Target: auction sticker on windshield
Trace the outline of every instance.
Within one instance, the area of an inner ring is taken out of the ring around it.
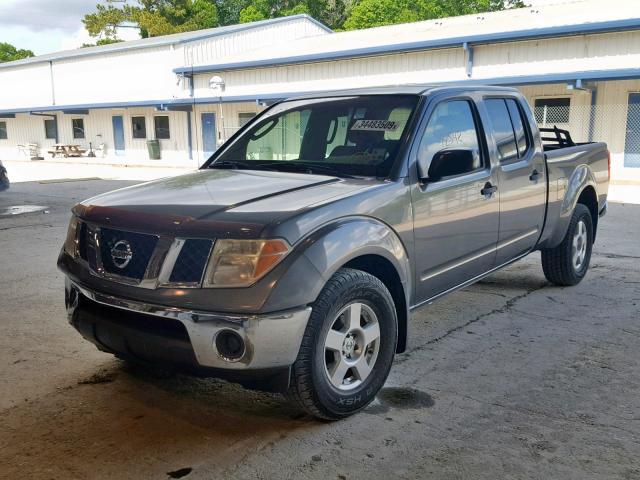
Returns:
[[[351,128],[351,130],[368,131],[385,131],[383,132],[396,131],[399,127],[399,123],[395,121],[387,120],[357,120]]]

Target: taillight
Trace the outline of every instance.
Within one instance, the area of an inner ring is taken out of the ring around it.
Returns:
[[[608,180],[612,179],[611,178],[611,152],[609,151],[607,151],[608,163]]]

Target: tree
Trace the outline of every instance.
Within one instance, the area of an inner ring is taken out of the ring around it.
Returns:
[[[381,0],[360,0],[351,10],[344,24],[344,29],[349,30],[374,27],[378,26],[410,22],[490,11],[494,11],[525,6],[522,0]]]
[[[100,4],[96,5],[96,12],[84,16],[83,22],[90,36],[117,42],[117,27],[125,22],[133,22],[139,26],[143,38],[215,27],[219,25],[218,13],[216,3],[210,0],[139,0],[137,5],[125,5],[121,8],[117,8],[111,5],[105,6]]]
[[[121,7],[98,4],[95,12],[85,16],[83,22],[89,34],[97,39],[97,45],[119,41],[116,28],[126,22],[136,23],[140,28],[142,37],[156,36],[233,24],[250,22],[303,13],[308,14],[336,30],[363,28],[504,9],[524,5],[521,0],[137,0],[137,4],[132,5],[126,4]]]
[[[18,49],[12,45],[8,43],[0,42],[0,63],[13,61],[35,56],[31,50],[22,49]]]

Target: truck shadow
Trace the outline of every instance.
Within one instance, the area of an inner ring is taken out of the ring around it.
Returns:
[[[51,394],[6,410],[0,414],[0,463],[7,478],[93,478],[100,477],[121,478],[123,472],[129,472],[130,478],[163,478],[167,472],[188,468],[198,459],[206,459],[222,470],[244,455],[238,449],[257,450],[298,430],[318,428],[323,425],[298,411],[281,396],[245,390],[239,386],[216,380],[192,378],[168,372],[129,365],[115,360],[107,362],[94,373],[66,387],[59,387]]]

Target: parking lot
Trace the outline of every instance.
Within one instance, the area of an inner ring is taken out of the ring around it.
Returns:
[[[302,414],[279,396],[248,391],[222,381],[194,379],[156,370],[131,367],[95,349],[67,324],[63,298],[63,278],[54,265],[66,231],[71,205],[85,197],[134,183],[130,181],[83,180],[17,183],[0,195],[0,478],[292,478],[350,479],[367,478],[475,478],[640,479],[640,205],[614,203],[601,223],[588,277],[574,288],[551,287],[544,279],[538,253],[414,314],[409,352],[397,357],[389,379],[377,400],[363,412],[339,423],[322,423]],[[42,205],[40,212],[2,217],[3,208],[18,205]]]

